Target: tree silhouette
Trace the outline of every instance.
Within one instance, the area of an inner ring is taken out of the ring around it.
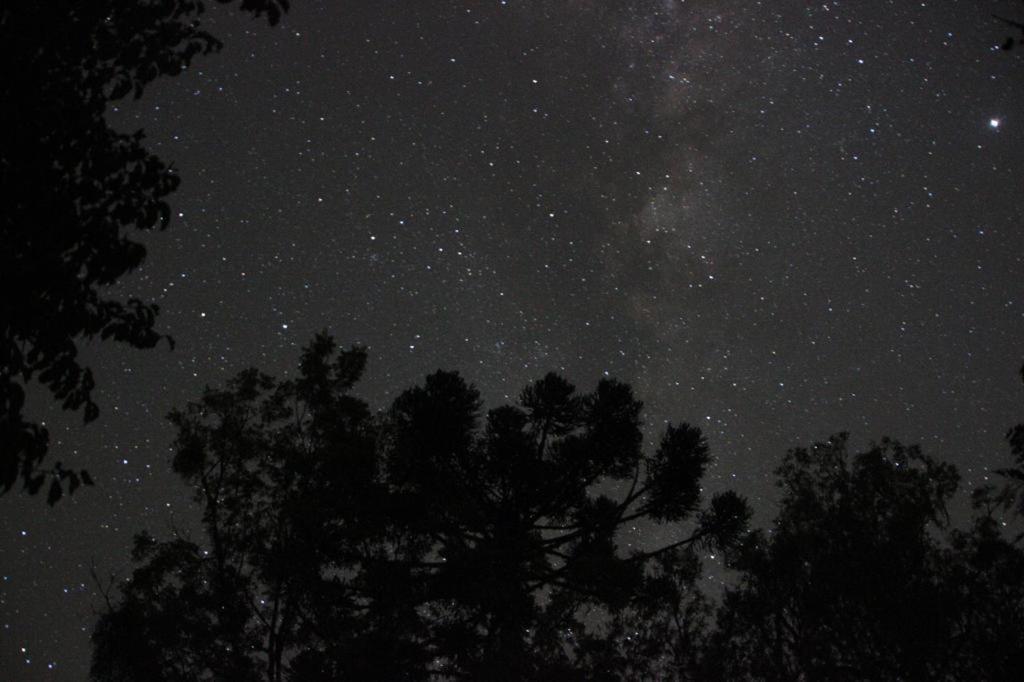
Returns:
[[[279,382],[252,369],[240,374],[222,390],[207,390],[200,401],[170,415],[178,431],[173,468],[194,490],[203,510],[203,544],[180,536],[161,543],[144,534],[137,538],[133,558],[140,565],[122,588],[122,600],[101,618],[94,635],[93,678],[103,680],[282,680],[289,660],[300,670],[315,670],[326,651],[338,662],[337,674],[356,676],[370,664],[386,678],[404,679],[403,670],[423,669],[422,650],[402,647],[417,634],[417,622],[410,622],[412,600],[395,601],[413,583],[408,573],[425,548],[407,540],[403,530],[389,526],[375,459],[375,426],[366,405],[348,394],[364,367],[366,354],[359,348],[336,353],[330,338],[320,336],[303,353],[299,380]],[[387,560],[387,570],[368,571],[365,567]]]
[[[1012,490],[984,487],[973,492],[974,519],[967,528],[953,529],[946,511],[960,481],[956,469],[888,438],[860,454],[849,454],[846,434],[787,454],[777,472],[783,500],[772,530],[747,533],[748,507],[739,496],[723,492],[702,506],[700,482],[710,455],[698,429],[669,425],[653,455],[642,452],[641,404],[626,384],[605,378],[588,394],[552,373],[524,388],[517,403],[482,412],[480,394],[455,372],[435,372],[376,415],[351,393],[367,362],[362,348],[338,351],[330,337],[321,333],[303,350],[298,378],[282,382],[250,369],[170,417],[177,430],[173,465],[202,507],[202,538],[137,536],[132,578],[122,582],[95,628],[92,679],[106,681],[418,679],[559,680],[1012,680],[1024,665],[1024,550],[1007,537],[1003,517],[1013,502]],[[702,551],[724,551],[737,576],[717,606],[698,589]],[[671,542],[629,549],[623,533],[637,524],[659,524]]]
[[[439,373],[397,399],[390,413],[385,450],[389,478],[403,502],[410,524],[422,524],[422,532],[433,540],[438,555],[426,582],[441,639],[437,654],[444,671],[477,679],[536,679],[579,667],[573,639],[586,643],[587,626],[582,615],[589,608],[615,612],[632,605],[644,582],[646,566],[657,557],[697,546],[728,546],[743,529],[749,513],[744,502],[730,492],[713,497],[707,509],[700,510],[700,481],[710,457],[700,431],[687,425],[669,426],[653,456],[642,454],[640,405],[627,385],[605,378],[591,394],[580,395],[562,378],[552,373],[524,389],[517,404],[489,411],[482,437],[475,437],[479,400],[477,392],[454,373]],[[679,525],[693,518],[697,524],[677,541],[652,550],[621,553],[615,540],[620,532],[643,520]],[[623,497],[592,493],[595,485],[612,481],[629,482]]]
[[[677,549],[658,555],[645,572],[644,580],[634,588],[634,594],[625,608],[606,614],[604,625],[593,634],[584,636],[578,644],[580,664],[575,679],[688,681],[703,679],[702,660],[712,613],[711,602],[696,585],[702,566],[699,555],[688,548],[684,550]],[[559,678],[574,679],[567,674]]]
[[[1014,462],[1013,466],[999,469],[995,471],[1006,481],[1006,486],[1000,493],[1000,497],[1007,507],[1013,507],[1017,516],[1024,516],[1024,422],[1009,429],[1006,435]],[[1015,537],[1018,542],[1024,539],[1024,532]],[[1020,372],[1022,380],[1024,380],[1024,366],[1022,366]],[[989,491],[990,496],[995,491]]]
[[[707,679],[793,680],[798,679],[859,680],[999,680],[1012,679],[1024,661],[1024,589],[1018,577],[1024,556],[1002,537],[991,513],[982,514],[970,531],[948,531],[946,507],[957,487],[958,475],[952,466],[938,463],[914,448],[888,441],[850,458],[845,434],[811,448],[790,451],[778,472],[784,500],[772,533],[751,535],[733,565],[741,572],[738,586],[726,593],[705,663]],[[979,507],[984,506],[985,494],[974,495]]]
[[[1005,509],[998,496],[991,498],[987,487],[973,491],[973,507],[980,512],[968,530],[954,530],[951,536],[951,548],[946,557],[944,578],[953,597],[954,624],[950,647],[948,676],[952,679],[1008,680],[1017,678],[1024,667],[1024,583],[1020,580],[1024,572],[1024,552],[1006,537],[1002,514]]]
[[[166,338],[154,329],[157,306],[132,297],[123,302],[105,296],[103,290],[142,263],[146,248],[129,237],[131,231],[166,227],[170,213],[165,199],[179,184],[173,169],[143,147],[143,132],[117,133],[105,121],[107,103],[131,95],[137,98],[156,77],[179,74],[198,55],[218,50],[221,44],[199,25],[205,6],[201,0],[94,1],[85,3],[62,0],[54,2],[14,2],[0,8],[0,56],[6,68],[0,94],[5,131],[0,147],[0,195],[4,208],[0,224],[0,385],[0,492],[9,491],[20,477],[30,494],[40,490],[48,476],[37,469],[48,449],[47,429],[23,417],[26,385],[33,380],[47,387],[65,410],[82,410],[86,423],[98,417],[92,372],[78,362],[78,342],[83,339],[110,339],[137,348],[150,348]],[[90,478],[57,465],[51,472],[50,503],[60,498],[64,480],[72,491]],[[289,0],[241,0],[240,7],[275,24]]]
[[[362,372],[366,354],[358,349],[336,353],[331,338],[321,334],[303,353],[299,379],[279,382],[252,369],[170,417],[178,430],[174,468],[195,490],[203,511],[203,543],[179,537],[159,542],[144,534],[137,539],[134,560],[139,564],[95,629],[92,675],[95,680],[416,679],[434,675],[480,679],[593,679],[624,674],[632,664],[625,626],[639,614],[657,612],[669,591],[693,593],[697,547],[728,547],[743,531],[749,512],[744,502],[732,493],[719,494],[702,508],[699,482],[710,456],[699,431],[685,425],[668,428],[655,455],[643,455],[639,404],[626,384],[603,379],[594,392],[582,395],[553,373],[523,390],[518,405],[491,409],[481,427],[479,393],[454,373],[438,372],[396,398],[390,410],[377,416],[348,392]],[[619,535],[632,524],[647,521],[677,527],[676,540],[651,549],[623,551]],[[587,621],[595,612],[618,619],[604,630]],[[617,480],[629,489],[617,497],[599,490]],[[703,610],[695,608],[691,628],[699,629]],[[674,570],[683,561],[690,571]]]

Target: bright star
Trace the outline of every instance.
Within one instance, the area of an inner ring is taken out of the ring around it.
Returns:
[[[991,118],[989,122],[990,127],[994,129],[995,129],[999,128],[1001,124],[1001,120],[997,118]]]

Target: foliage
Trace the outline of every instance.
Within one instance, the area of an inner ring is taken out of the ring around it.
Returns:
[[[1008,506],[1016,505],[1014,510],[1017,516],[1024,516],[1024,422],[1009,429],[1006,435],[1014,462],[1013,466],[1000,469],[995,472],[1003,478],[1006,484],[1001,494],[1002,498]],[[1018,542],[1024,538],[1024,533],[1020,533],[1016,538]],[[1024,366],[1021,367],[1020,374],[1024,381]]]
[[[675,594],[673,617],[698,620],[703,606],[679,605],[694,595],[696,547],[728,547],[742,532],[750,512],[735,494],[717,495],[705,509],[700,506],[699,481],[710,458],[700,432],[688,426],[671,427],[656,455],[643,455],[639,403],[626,384],[604,379],[592,393],[582,395],[553,373],[525,388],[517,405],[494,408],[481,421],[479,393],[456,373],[438,372],[399,396],[388,411],[374,418],[365,403],[349,395],[366,362],[361,348],[337,353],[331,338],[321,334],[304,350],[297,380],[281,382],[251,369],[170,417],[178,431],[174,468],[194,490],[203,510],[204,543],[178,537],[160,542],[140,535],[135,558],[139,565],[95,630],[93,679],[417,679],[433,674],[488,679],[535,679],[570,670],[609,674],[627,663],[628,656],[597,655],[587,614],[596,609],[619,616],[618,630],[661,608],[667,594]],[[650,550],[623,552],[618,539],[630,524],[656,520],[671,523],[679,540]],[[630,489],[618,498],[598,491],[618,481]],[[689,571],[673,572],[675,563],[686,560]]]
[[[999,503],[990,498],[990,490],[983,488],[973,492],[974,508],[982,512],[976,516],[972,527],[966,530],[955,530],[951,535],[951,550],[946,554],[945,577],[953,600],[952,609],[957,615],[950,646],[948,679],[1007,680],[1016,678],[1024,667],[1024,584],[1020,581],[1024,571],[1024,552],[1004,535]]]
[[[379,654],[375,662],[392,661],[398,671],[412,664],[387,633],[409,610],[392,600],[403,591],[391,589],[409,579],[401,559],[422,554],[422,550],[385,525],[374,459],[375,432],[367,406],[347,393],[363,371],[366,353],[358,348],[337,353],[331,340],[321,335],[303,352],[300,379],[280,382],[253,369],[241,373],[222,390],[207,389],[201,400],[169,416],[178,431],[173,468],[195,491],[196,500],[203,506],[203,545],[180,537],[161,542],[140,535],[134,559],[140,565],[121,587],[122,600],[101,618],[95,634],[94,679],[208,680],[284,679],[285,663],[301,653],[295,664],[304,670],[319,669],[322,653],[332,646],[346,670],[359,665],[342,656],[332,632],[348,634],[344,653]],[[391,569],[368,577],[358,571],[362,562],[371,563],[393,558]]]
[[[981,517],[972,531],[949,531],[946,508],[958,485],[956,469],[923,455],[917,448],[886,440],[866,452],[850,457],[845,434],[809,449],[791,450],[778,471],[783,497],[780,514],[771,532],[751,534],[732,565],[740,572],[739,584],[725,595],[705,664],[708,679],[792,680],[797,679],[862,680],[1005,680],[1024,654],[1021,620],[1024,616],[1024,587],[1016,576],[1024,556],[1001,536],[991,514]]]
[[[50,475],[50,504],[61,497],[64,480],[70,492],[90,478],[57,465],[50,473],[37,470],[50,444],[45,427],[24,418],[26,385],[34,381],[46,386],[64,410],[82,410],[85,422],[95,420],[100,410],[93,399],[94,377],[77,359],[81,340],[113,340],[137,348],[150,348],[168,338],[154,330],[158,307],[134,297],[122,302],[105,296],[103,291],[142,263],[147,251],[129,233],[167,227],[170,213],[166,198],[180,183],[172,168],[144,148],[142,130],[123,134],[109,127],[104,114],[109,102],[131,95],[138,98],[155,78],[180,74],[196,56],[218,50],[221,44],[199,24],[206,7],[201,0],[137,0],[133,2],[52,0],[47,2],[7,2],[0,11],[0,60],[6,67],[0,87],[0,109],[6,128],[0,147],[0,195],[4,208],[0,224],[0,386],[0,493],[10,490],[20,477],[30,494],[39,490]],[[240,8],[276,23],[289,0],[241,0]]]
[[[444,643],[436,651],[444,671],[482,679],[531,679],[550,675],[553,669],[578,668],[580,651],[573,640],[586,641],[585,613],[596,608],[616,613],[632,603],[645,580],[645,569],[657,555],[695,545],[729,546],[742,530],[750,512],[734,494],[721,494],[701,513],[699,482],[710,459],[700,431],[686,425],[671,427],[654,455],[643,454],[640,415],[642,406],[625,383],[603,379],[592,393],[581,395],[564,379],[552,373],[524,389],[517,404],[489,411],[481,436],[475,436],[479,395],[455,374],[438,373],[394,402],[389,421],[389,439],[385,454],[397,492],[408,500],[409,523],[420,523],[434,542],[440,561],[427,582],[432,604],[451,602],[459,607],[442,613],[437,621]],[[622,553],[615,539],[632,524],[659,520],[688,529],[679,541],[654,550]],[[615,481],[630,487],[620,498],[596,491]]]
[[[203,511],[203,539],[138,537],[133,577],[123,582],[94,632],[93,680],[209,680],[472,679],[505,680],[906,680],[1011,679],[1024,663],[1024,552],[1005,532],[1004,517],[1015,504],[1014,490],[992,486],[973,491],[973,525],[952,529],[947,510],[960,481],[956,469],[888,438],[859,454],[849,454],[847,434],[787,453],[776,473],[783,497],[772,529],[747,533],[748,505],[730,492],[702,504],[700,482],[711,456],[700,432],[686,425],[668,426],[653,454],[642,451],[641,406],[628,385],[605,378],[588,394],[552,373],[524,388],[517,403],[482,412],[480,394],[455,372],[435,372],[375,416],[352,392],[367,362],[363,349],[339,351],[324,333],[303,350],[298,378],[282,382],[250,369],[170,416],[177,429],[173,467],[194,490]],[[699,588],[702,552],[722,550],[736,574],[717,607]],[[662,545],[629,548],[625,535],[635,524],[661,524]]]

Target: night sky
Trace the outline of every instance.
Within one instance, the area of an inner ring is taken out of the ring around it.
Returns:
[[[1024,182],[1024,54],[997,49],[1007,32],[989,13],[1019,16],[1018,3],[975,0],[822,2],[729,0],[614,2],[599,0],[298,1],[279,27],[213,7],[207,22],[226,48],[109,112],[119,129],[145,128],[149,143],[182,177],[169,230],[146,237],[150,258],[117,291],[160,303],[160,329],[175,336],[176,350],[133,351],[107,344],[85,350],[97,376],[101,418],[86,429],[39,391],[35,414],[46,418],[56,442],[51,459],[89,468],[98,483],[49,509],[43,499],[13,493],[0,500],[0,678],[80,681],[86,674],[97,595],[88,572],[128,574],[130,538],[145,527],[160,537],[195,522],[188,489],[170,472],[170,411],[249,365],[280,376],[294,370],[300,347],[324,327],[342,344],[367,344],[371,363],[358,392],[377,408],[436,368],[459,369],[494,407],[552,368],[588,391],[604,373],[631,382],[644,401],[652,438],[668,419],[701,425],[717,458],[707,485],[748,494],[762,523],[772,518],[773,469],[786,449],[848,429],[859,447],[888,433],[960,467],[967,489],[1010,460],[1002,435],[1024,416],[1024,391],[1017,371],[1024,357],[1024,232],[1019,192]]]

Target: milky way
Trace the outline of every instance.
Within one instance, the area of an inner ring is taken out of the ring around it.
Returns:
[[[97,596],[87,571],[126,573],[131,534],[146,527],[158,535],[192,523],[189,494],[169,472],[169,410],[249,365],[280,375],[293,370],[301,344],[325,327],[343,344],[367,343],[371,361],[361,394],[378,406],[438,367],[459,369],[493,405],[552,368],[588,389],[605,373],[630,381],[645,401],[652,438],[667,419],[701,424],[718,459],[708,485],[736,487],[771,518],[772,470],[785,449],[849,429],[858,445],[889,433],[959,465],[969,486],[1009,460],[1001,435],[1024,414],[1024,392],[1015,373],[1024,356],[1024,235],[1020,215],[1024,66],[1020,53],[997,50],[1006,33],[989,12],[1015,13],[1015,2],[652,2],[309,2],[300,1],[275,29],[215,7],[208,22],[226,49],[109,113],[122,129],[145,128],[152,149],[174,164],[182,180],[169,230],[147,238],[150,259],[118,289],[161,304],[161,327],[178,341],[174,352],[90,347],[103,416],[87,429],[37,400],[58,441],[53,458],[90,467],[99,484],[52,508],[23,496],[0,499],[0,669],[16,671],[16,679],[82,679]]]

